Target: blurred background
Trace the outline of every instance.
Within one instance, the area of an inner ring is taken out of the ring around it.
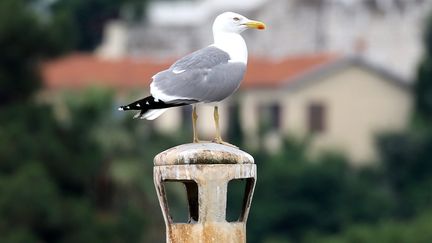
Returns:
[[[116,243],[164,242],[165,228],[154,188],[152,174],[154,156],[167,148],[192,141],[190,107],[172,109],[153,122],[132,120],[132,114],[117,112],[117,106],[149,94],[148,85],[153,74],[169,66],[177,58],[212,43],[211,23],[219,13],[229,10],[265,22],[268,30],[244,32],[250,55],[247,74],[238,92],[220,106],[224,138],[255,156],[259,174],[247,230],[249,243],[370,242],[432,242],[432,39],[432,0],[163,0],[0,0],[0,242],[10,243],[53,242],[111,242]],[[186,195],[182,188],[172,187],[168,192],[173,214],[186,218]],[[211,138],[214,133],[210,107],[199,107],[199,129],[203,138]],[[242,197],[235,186],[229,189],[229,205],[237,205]]]

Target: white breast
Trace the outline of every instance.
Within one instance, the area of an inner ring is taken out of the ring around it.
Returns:
[[[230,62],[240,62],[246,64],[247,64],[248,54],[247,47],[245,42],[243,38],[240,34],[234,33],[219,32],[214,34],[215,43],[212,45],[214,46],[221,49],[229,54],[230,58]]]

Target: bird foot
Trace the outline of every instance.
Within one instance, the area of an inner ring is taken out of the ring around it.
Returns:
[[[237,147],[237,146],[224,141],[220,138],[214,138],[216,139],[212,140],[212,142],[228,146],[238,149],[240,147]]]

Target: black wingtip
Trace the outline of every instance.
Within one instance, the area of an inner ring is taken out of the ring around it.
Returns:
[[[161,109],[172,107],[186,105],[190,103],[180,103],[168,104],[162,101],[157,99],[152,96],[148,96],[148,97],[141,99],[127,105],[121,106],[117,109],[120,111],[137,110],[141,111],[137,117],[138,118],[142,118],[144,113],[146,113],[148,110]]]
[[[131,109],[130,105],[124,105],[126,106],[121,106],[117,109],[120,111],[124,111],[129,110]]]

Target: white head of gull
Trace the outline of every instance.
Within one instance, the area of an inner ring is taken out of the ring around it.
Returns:
[[[227,52],[230,56],[232,61],[236,61],[240,62],[247,63],[248,53],[246,44],[243,38],[240,34],[244,31],[250,28],[261,29],[265,29],[265,25],[261,22],[251,20],[239,14],[231,12],[226,12],[216,17],[213,26],[214,46],[219,48]]]

